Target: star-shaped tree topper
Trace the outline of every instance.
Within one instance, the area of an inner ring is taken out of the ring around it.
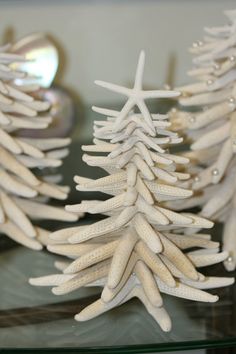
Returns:
[[[95,81],[95,84],[114,92],[127,96],[128,99],[117,117],[116,122],[114,127],[114,131],[117,132],[120,130],[122,120],[126,118],[127,114],[136,106],[137,106],[142,114],[144,119],[155,134],[155,129],[152,118],[146,105],[145,99],[156,98],[169,98],[176,97],[180,95],[180,93],[176,91],[162,90],[143,90],[143,76],[145,60],[145,52],[141,51],[139,58],[135,76],[134,84],[133,88],[129,88],[106,82],[98,80]]]

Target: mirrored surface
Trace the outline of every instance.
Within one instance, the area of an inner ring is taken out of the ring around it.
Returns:
[[[38,288],[30,286],[27,281],[28,277],[54,273],[53,263],[58,257],[45,252],[35,252],[16,245],[2,236],[0,240],[0,282],[1,286],[0,299],[0,348],[12,352],[23,351],[23,348],[34,351],[42,348],[46,351],[54,352],[63,351],[67,353],[74,351],[78,352],[111,353],[115,352],[136,353],[159,352],[165,349],[171,350],[192,348],[213,347],[228,345],[236,345],[236,313],[234,307],[235,287],[214,290],[221,296],[219,302],[214,304],[197,303],[168,296],[164,296],[164,303],[172,318],[173,328],[170,333],[163,333],[139,302],[135,300],[97,318],[84,323],[78,323],[72,317],[85,306],[95,300],[98,296],[96,289],[83,289],[68,295],[58,297],[52,294],[49,288]],[[207,273],[226,274],[222,266],[208,268]],[[219,234],[221,230],[219,228],[213,231]]]

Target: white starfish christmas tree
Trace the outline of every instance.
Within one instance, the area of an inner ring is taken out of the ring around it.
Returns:
[[[99,191],[113,196],[105,201],[84,201],[80,204],[65,207],[68,211],[76,213],[87,212],[91,214],[104,214],[105,218],[90,225],[73,227],[57,231],[50,236],[57,243],[48,247],[51,252],[75,258],[72,262],[59,263],[59,268],[63,270],[63,274],[55,274],[29,280],[31,284],[45,286],[53,285],[53,293],[57,295],[65,294],[85,286],[99,286],[103,287],[100,299],[87,307],[74,318],[79,321],[84,321],[95,317],[137,296],[164,331],[169,331],[171,327],[171,320],[163,305],[161,293],[198,301],[215,302],[218,297],[201,290],[232,284],[233,278],[206,277],[198,272],[196,268],[220,262],[228,256],[226,252],[218,253],[218,243],[210,241],[210,235],[200,234],[184,235],[173,231],[185,228],[212,227],[212,222],[198,216],[186,213],[176,213],[162,206],[162,201],[188,198],[193,192],[174,185],[178,182],[187,179],[189,175],[175,172],[177,164],[188,164],[188,159],[167,152],[166,148],[181,141],[177,134],[168,129],[170,125],[167,115],[151,114],[148,110],[144,100],[148,98],[166,98],[179,96],[177,91],[145,91],[142,86],[145,54],[141,51],[136,73],[134,88],[130,89],[104,82],[96,81],[98,85],[126,96],[128,99],[121,112],[94,107],[95,111],[105,115],[108,119],[96,121],[94,129],[94,145],[82,146],[83,151],[99,153],[96,155],[84,155],[83,159],[88,165],[102,167],[109,175],[96,180],[75,176],[78,191]],[[141,112],[133,113],[135,105]],[[194,247],[201,248],[196,251],[188,251]]]
[[[51,123],[51,118],[47,113],[50,104],[45,101],[40,101],[34,98],[39,87],[35,85],[15,85],[15,79],[27,77],[25,72],[14,70],[13,64],[24,61],[24,58],[11,52],[11,45],[0,48],[0,233],[6,235],[18,242],[33,249],[41,249],[43,244],[48,243],[48,231],[42,228],[33,225],[31,219],[49,219],[69,221],[77,221],[77,216],[62,209],[48,205],[48,197],[61,200],[67,199],[69,187],[57,185],[58,175],[46,176],[43,172],[44,168],[61,166],[63,158],[67,155],[68,151],[65,147],[70,143],[70,139],[41,139],[26,137],[25,133],[27,129],[46,129]],[[24,128],[24,135],[20,132]]]
[[[225,12],[231,23],[225,26],[205,29],[207,34],[203,41],[194,42],[191,51],[196,55],[193,61],[195,68],[188,73],[195,78],[198,82],[179,88],[184,94],[179,101],[184,108],[195,106],[195,112],[172,111],[173,122],[176,127],[185,129],[192,142],[191,148],[193,152],[187,155],[199,166],[194,168],[196,174],[193,183],[193,188],[197,190],[203,190],[202,194],[191,199],[184,207],[199,205],[202,206],[201,216],[224,222],[223,249],[229,252],[229,257],[225,263],[226,269],[231,270],[235,269],[236,263],[236,186],[235,182],[236,172],[236,159],[235,155],[236,149],[236,10]]]

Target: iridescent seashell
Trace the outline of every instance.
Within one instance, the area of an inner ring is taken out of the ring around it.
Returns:
[[[18,70],[26,72],[30,76],[23,79],[17,79],[16,84],[28,83],[31,84],[38,84],[42,87],[46,88],[50,87],[55,77],[58,68],[59,62],[58,52],[55,46],[45,33],[34,33],[21,39],[11,46],[11,51],[17,54],[23,55],[28,61],[24,62],[14,63],[11,65],[13,70]]]
[[[36,98],[50,102],[50,108],[48,113],[52,118],[52,123],[47,129],[41,130],[33,130],[21,131],[21,134],[33,137],[60,137],[64,137],[69,135],[73,127],[75,121],[76,111],[75,104],[72,98],[68,92],[64,88],[56,86],[46,89],[42,89],[38,90],[36,94]]]
[[[53,120],[51,127],[48,128],[46,134],[51,137],[52,136],[62,137],[70,135],[72,128],[74,124],[76,113],[75,104],[70,94],[64,89],[57,86],[55,86],[48,89],[44,90],[43,89],[39,91],[39,98],[50,102],[51,106],[49,113]]]

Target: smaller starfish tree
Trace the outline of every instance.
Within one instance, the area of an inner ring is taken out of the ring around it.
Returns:
[[[41,130],[46,129],[51,124],[52,120],[48,113],[49,102],[36,100],[39,87],[35,85],[16,85],[16,79],[28,77],[25,72],[14,69],[14,64],[25,61],[23,56],[12,53],[11,45],[0,48],[0,234],[4,234],[23,245],[36,250],[41,249],[43,244],[47,244],[49,231],[33,224],[32,219],[48,219],[70,221],[77,221],[77,216],[65,211],[61,208],[49,205],[48,201],[50,197],[54,199],[63,200],[67,198],[69,187],[58,185],[58,175],[47,176],[44,171],[47,167],[56,168],[62,164],[62,159],[69,153],[66,147],[70,142],[69,138],[60,139],[56,138],[41,139],[26,136],[27,129]],[[21,133],[24,128],[24,134]]]
[[[223,27],[206,28],[208,35],[204,41],[195,42],[191,50],[196,56],[193,60],[195,68],[188,73],[195,78],[198,82],[178,88],[184,93],[179,102],[185,109],[191,106],[195,108],[195,112],[175,111],[171,113],[173,124],[178,128],[185,129],[187,135],[192,141],[191,148],[194,152],[187,154],[193,162],[193,170],[196,174],[192,184],[194,189],[204,191],[200,196],[196,194],[184,207],[190,207],[198,205],[202,207],[201,216],[224,222],[223,249],[229,252],[229,257],[225,263],[227,270],[233,270],[236,266],[236,185],[235,180],[236,170],[236,68],[236,10],[225,12],[232,23]]]
[[[186,164],[188,159],[166,152],[166,147],[181,141],[177,134],[168,129],[170,124],[166,115],[150,114],[145,103],[146,98],[175,97],[180,93],[172,91],[144,91],[142,86],[145,52],[141,52],[136,73],[134,88],[130,89],[99,81],[95,82],[100,86],[125,95],[128,99],[121,112],[94,107],[94,111],[108,116],[107,120],[96,121],[94,131],[94,144],[81,147],[88,152],[100,153],[104,155],[84,155],[83,159],[88,165],[102,167],[109,175],[96,180],[75,176],[78,191],[99,191],[113,196],[105,201],[84,201],[80,204],[67,206],[67,210],[75,213],[86,212],[93,214],[104,214],[106,218],[89,225],[60,230],[52,234],[51,238],[59,243],[47,247],[51,252],[76,258],[71,264],[67,262],[60,265],[64,273],[52,275],[29,280],[32,285],[54,285],[53,293],[57,295],[68,293],[83,286],[103,286],[101,298],[86,308],[75,317],[78,321],[88,320],[126,302],[133,297],[138,297],[164,331],[169,331],[171,327],[171,319],[163,306],[162,293],[189,299],[210,302],[217,301],[218,297],[200,290],[232,284],[233,278],[206,277],[198,272],[196,268],[220,262],[227,257],[227,253],[218,253],[218,243],[210,241],[210,236],[203,234],[187,236],[173,232],[176,229],[192,227],[212,227],[212,222],[192,214],[176,213],[162,206],[162,201],[188,198],[193,191],[177,187],[176,183],[189,177],[186,173],[175,172],[177,164]],[[140,109],[139,113],[132,112],[135,105]],[[194,247],[205,249],[189,252]]]

